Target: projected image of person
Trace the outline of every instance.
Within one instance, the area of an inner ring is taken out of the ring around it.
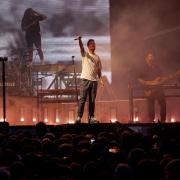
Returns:
[[[95,106],[95,100],[97,91],[98,81],[99,79],[102,86],[104,86],[103,80],[101,75],[101,71],[102,67],[100,58],[99,57],[95,52],[96,47],[95,40],[91,39],[89,39],[87,43],[88,51],[86,52],[83,45],[81,38],[82,37],[78,37],[77,40],[79,41],[79,45],[82,59],[82,71],[81,75],[80,94],[79,105],[77,115],[76,123],[80,123],[83,115],[85,102],[86,102],[87,96],[89,96],[89,108],[88,106],[89,113],[88,119],[89,117],[89,123],[98,123],[98,122],[94,116]]]
[[[29,59],[31,63],[29,64],[32,64],[33,54],[33,46],[34,44],[36,48],[38,52],[38,54],[42,65],[43,63],[44,65],[44,56],[41,45],[41,38],[40,29],[40,25],[39,21],[42,21],[48,18],[44,15],[36,11],[31,8],[29,8],[25,10],[24,15],[21,22],[21,27],[24,32],[25,30],[25,37],[29,54]]]

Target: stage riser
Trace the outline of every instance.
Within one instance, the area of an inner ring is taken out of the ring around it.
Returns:
[[[55,103],[49,104],[39,104],[38,108],[37,98],[27,97],[12,97],[8,96],[6,103],[6,113],[7,121],[12,125],[35,125],[38,121],[43,121],[46,117],[48,120],[47,124],[65,124],[75,119],[77,110],[77,104],[75,103],[60,104]],[[111,119],[117,119],[121,123],[129,123],[129,100],[117,100],[115,101],[100,101],[96,102],[96,118],[102,123],[109,123]],[[180,119],[179,104],[180,106],[180,98],[168,98],[167,101],[167,122],[170,122],[171,118],[174,118],[178,122]],[[134,100],[134,111],[138,118],[140,123],[146,123],[148,118],[147,117],[147,107],[146,100],[142,99]],[[87,122],[87,106],[86,104],[85,111],[82,122]],[[2,102],[0,105],[0,119],[2,119],[3,115]],[[156,109],[157,113],[157,117],[159,117],[159,109],[157,105]],[[33,118],[37,118],[35,122],[32,121]],[[56,122],[56,118],[59,118],[59,122]],[[24,118],[24,121],[20,121],[21,118]],[[1,103],[3,98],[0,98]]]

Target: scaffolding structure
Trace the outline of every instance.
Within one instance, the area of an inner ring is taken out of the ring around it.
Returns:
[[[57,64],[36,65],[35,64],[32,68],[32,80],[33,90],[36,94],[39,103],[55,103],[72,102],[76,102],[78,99],[79,90],[80,68],[79,64],[72,64],[65,62]]]
[[[7,62],[6,69],[6,88],[8,95],[29,96],[37,96],[38,102],[40,103],[73,102],[77,101],[79,92],[79,83],[81,68],[80,62],[73,63],[69,61],[63,62],[56,64],[47,64],[43,65],[37,64],[30,66],[23,64],[19,64],[15,61]]]

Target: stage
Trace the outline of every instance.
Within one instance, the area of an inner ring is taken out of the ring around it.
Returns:
[[[77,103],[49,103],[37,104],[37,97],[10,96],[7,96],[6,101],[6,120],[9,124],[13,126],[17,126],[34,125],[41,121],[49,125],[54,125],[69,124],[74,123],[76,117],[77,107]],[[124,124],[131,123],[148,123],[147,118],[147,106],[146,99],[134,99],[134,117],[133,121],[130,121],[130,103],[129,99],[121,100],[116,99],[112,101],[108,100],[107,101],[99,100],[96,101],[96,109],[95,113],[96,117],[101,123],[105,123],[116,122]],[[167,98],[167,123],[174,122],[180,122],[179,102],[179,98]],[[83,123],[87,123],[88,121],[87,105],[86,104],[82,122]],[[3,109],[1,104],[0,106],[0,115],[1,123],[3,120]],[[158,122],[159,111],[157,105],[157,112],[156,119]],[[0,98],[0,102],[2,102],[1,96]]]

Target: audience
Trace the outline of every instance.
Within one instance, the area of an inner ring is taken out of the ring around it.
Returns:
[[[179,135],[169,136],[164,133],[155,132],[143,135],[145,134],[133,131],[127,128],[123,128],[122,126],[111,129],[109,131],[103,130],[88,132],[87,130],[83,130],[75,132],[75,126],[73,132],[66,129],[60,132],[58,128],[50,128],[40,121],[35,127],[35,132],[24,131],[11,132],[7,131],[0,133],[0,180],[48,180],[82,180],[86,179],[101,180],[180,180],[180,170]],[[176,147],[177,149],[172,149],[169,147]]]

